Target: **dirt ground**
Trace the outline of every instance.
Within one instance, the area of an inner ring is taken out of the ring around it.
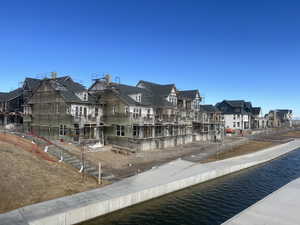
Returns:
[[[171,148],[153,150],[126,155],[121,154],[110,151],[108,146],[107,151],[91,152],[87,152],[85,158],[97,166],[100,161],[105,172],[114,174],[118,178],[122,178],[127,177],[146,170],[150,169],[154,166],[157,166],[170,161],[206,151],[207,152],[213,151],[216,145],[217,144],[211,143],[213,144],[195,142],[197,143],[191,143],[184,146],[179,146]],[[72,144],[68,143],[59,143],[63,147],[79,157],[81,153],[81,148]],[[230,142],[238,140],[242,138],[227,138],[226,142]]]
[[[282,143],[267,141],[249,141],[249,142],[233,148],[225,152],[219,153],[220,154],[215,154],[204,160],[199,161],[202,163],[205,163],[214,161],[221,160],[234,157],[251,153],[259,151],[269,147],[271,147]]]
[[[23,206],[68,195],[84,191],[98,187],[96,180],[88,176],[84,182],[83,182],[81,174],[69,166],[63,163],[56,162],[52,157],[53,161],[44,158],[35,152],[31,152],[16,145],[8,142],[0,141],[0,163],[1,167],[0,174],[0,178],[1,182],[0,187],[0,213],[6,212]]]
[[[291,137],[300,138],[300,131],[291,131],[289,132],[288,132],[284,134],[282,135],[286,137]]]

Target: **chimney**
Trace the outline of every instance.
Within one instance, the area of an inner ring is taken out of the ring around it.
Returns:
[[[51,72],[51,79],[56,79],[57,77],[57,72]]]

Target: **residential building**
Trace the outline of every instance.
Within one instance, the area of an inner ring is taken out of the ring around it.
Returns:
[[[216,104],[216,106],[221,112],[224,117],[225,126],[226,132],[237,132],[241,133],[245,130],[247,130],[251,129],[252,107],[252,106],[251,102],[247,102],[243,100],[225,100],[221,102]]]
[[[252,111],[251,126],[252,129],[263,129],[267,128],[267,119],[263,116],[261,115],[262,111],[261,113],[261,107],[252,107]]]
[[[87,89],[80,84],[73,81],[70,76],[68,76],[58,78],[54,77],[50,79],[46,78],[40,81],[38,86],[26,104],[26,109],[24,115],[24,120],[28,125],[28,130],[36,134],[54,139],[59,139],[73,141],[99,142],[104,145],[103,125],[102,118],[102,110],[101,103],[98,102],[95,96],[89,94]]]
[[[198,129],[199,133],[201,134],[202,140],[207,141],[223,141],[224,137],[224,125],[223,116],[218,108],[212,105],[201,105],[201,119],[200,126],[198,127],[194,127],[194,129]]]
[[[271,110],[266,116],[267,120],[267,126],[271,128],[284,127],[292,127],[292,119],[293,117],[292,110],[286,109],[279,109],[275,110]]]

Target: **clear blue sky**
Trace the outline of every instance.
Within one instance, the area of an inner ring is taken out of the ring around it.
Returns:
[[[189,89],[198,88],[205,97],[205,103],[215,103],[224,99],[244,99],[252,101],[253,105],[262,106],[265,111],[275,108],[292,108],[295,115],[300,116],[300,10],[300,1],[257,0],[215,1],[211,0],[203,1],[121,0],[117,1],[111,0],[104,1],[98,0],[65,1],[61,0],[35,1],[28,0],[20,1],[10,1],[1,1],[0,10],[0,91],[7,91],[17,87],[24,77],[55,71],[62,75],[72,75],[76,81],[83,81],[86,86],[90,85],[92,74],[108,72],[121,78],[121,82],[134,85],[140,79],[163,83],[175,83],[179,89]]]

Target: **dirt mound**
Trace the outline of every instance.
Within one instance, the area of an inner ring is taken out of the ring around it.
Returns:
[[[36,149],[31,142],[8,134],[0,134],[0,163],[1,167],[0,174],[0,213],[12,210],[23,206],[72,194],[94,188],[98,187],[96,180],[88,176],[84,182],[83,182],[81,174],[73,168],[63,163],[61,163],[45,160],[43,154]]]

